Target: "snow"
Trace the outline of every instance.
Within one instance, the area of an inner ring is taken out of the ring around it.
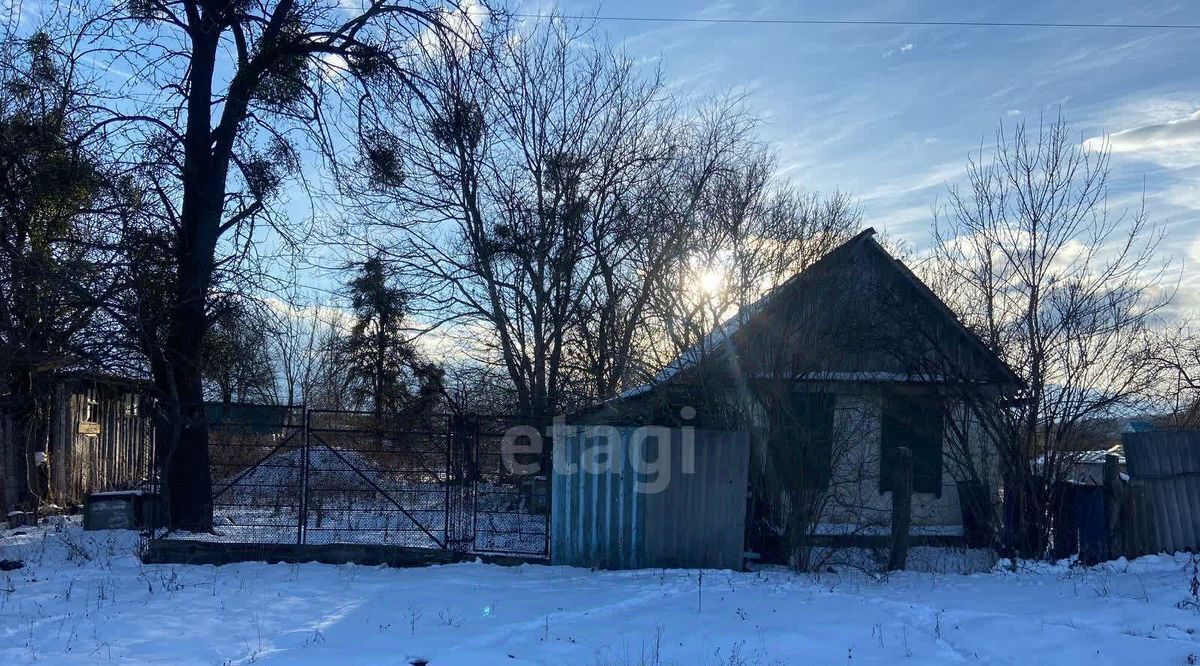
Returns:
[[[414,569],[249,563],[225,566],[142,565],[135,555],[139,538],[132,532],[83,532],[75,519],[56,519],[55,524],[0,532],[0,559],[25,561],[25,566],[0,576],[0,663],[267,664],[405,664],[426,660],[433,665],[717,665],[954,663],[1029,664],[1186,664],[1200,652],[1200,612],[1179,603],[1188,599],[1187,555],[1149,557],[1090,568],[1020,562],[1016,574],[1003,569],[968,576],[903,572],[885,578],[852,571],[815,575],[776,570],[752,572],[653,570],[614,573],[531,565],[510,568],[476,563]]]

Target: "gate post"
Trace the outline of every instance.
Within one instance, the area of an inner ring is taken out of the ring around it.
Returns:
[[[447,439],[447,462],[446,545],[449,550],[465,551],[473,549],[475,526],[475,487],[478,463],[475,457],[477,453],[478,421],[466,415],[455,414],[449,417],[449,431]]]
[[[297,545],[303,545],[306,537],[308,477],[309,451],[309,410],[306,403],[302,409],[301,437],[299,485],[299,502],[297,532]]]
[[[480,444],[479,440],[480,428],[479,418],[477,414],[472,414],[464,417],[464,432],[462,439],[464,450],[464,457],[468,468],[467,489],[470,504],[467,508],[470,513],[470,535],[464,535],[464,550],[474,551],[476,547],[477,521],[477,500],[478,490],[477,485],[481,480],[479,454]]]
[[[447,531],[445,544],[448,550],[459,551],[463,549],[465,528],[464,521],[466,504],[465,499],[468,472],[464,456],[465,451],[462,442],[465,425],[463,416],[457,413],[448,416],[447,450],[448,472],[447,485],[448,499],[446,507],[446,517]]]
[[[454,483],[453,462],[451,453],[453,438],[453,416],[446,416],[447,431],[445,435],[445,473],[444,486],[445,490],[444,507],[444,516],[443,543],[448,546],[451,542],[451,527],[450,514],[452,510],[452,487]]]
[[[1106,559],[1115,559],[1123,555],[1133,556],[1133,553],[1124,553],[1127,540],[1123,531],[1125,527],[1122,521],[1121,510],[1124,498],[1124,488],[1120,478],[1120,465],[1118,456],[1111,454],[1105,456],[1105,461],[1103,471],[1103,490],[1107,553],[1104,554]]]

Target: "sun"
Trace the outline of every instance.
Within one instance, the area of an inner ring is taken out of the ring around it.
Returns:
[[[725,277],[723,272],[715,268],[708,268],[700,271],[698,277],[699,279],[698,286],[701,293],[707,296],[716,296],[721,292],[724,286]]]

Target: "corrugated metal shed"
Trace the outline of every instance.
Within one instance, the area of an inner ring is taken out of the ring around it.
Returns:
[[[553,564],[612,569],[664,567],[740,569],[742,565],[749,448],[747,433],[670,428],[615,428],[604,426],[568,426],[569,434],[555,442],[551,524],[551,558]]]

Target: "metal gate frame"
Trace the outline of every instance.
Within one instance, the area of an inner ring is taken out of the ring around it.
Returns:
[[[356,427],[355,420],[371,422],[376,413],[338,410],[313,410],[302,408],[280,408],[287,416],[276,425],[278,441],[214,445],[246,449],[213,457],[214,511],[227,521],[216,527],[250,534],[236,543],[353,544],[399,545],[464,553],[512,555],[540,558],[549,557],[549,469],[534,477],[519,477],[506,470],[502,454],[503,427],[481,428],[481,419],[492,425],[529,424],[523,418],[458,414],[432,416],[427,429],[386,429],[375,423],[366,428]],[[368,511],[352,507],[354,493],[368,493],[373,512],[384,517],[384,528],[357,525],[344,513],[333,519],[335,527],[320,527],[321,499],[344,497],[347,505],[342,511]],[[441,468],[421,467],[420,475],[385,464],[390,460],[429,459],[441,447]],[[255,522],[274,508],[273,517],[295,512],[294,525]],[[402,523],[404,531],[428,545],[394,542],[399,528],[392,526],[393,517]],[[337,487],[321,487],[322,475],[331,472],[330,463],[336,466]],[[241,468],[223,481],[220,466]],[[442,486],[433,492],[410,489],[412,485]],[[333,535],[329,542],[316,538],[317,530]],[[236,443],[242,423],[230,426]],[[376,449],[360,446],[368,438],[376,441]],[[314,417],[331,416],[329,425],[314,421]],[[251,463],[237,462],[246,454],[253,454]],[[264,500],[265,491],[279,493]]]
[[[302,444],[301,501],[301,509],[298,513],[299,520],[297,544],[309,544],[308,536],[310,507],[308,500],[310,494],[312,478],[312,457],[314,449],[313,440],[324,450],[329,452],[381,497],[389,503],[432,541],[440,549],[447,549],[448,539],[448,531],[440,538],[417,518],[390,492],[383,488],[358,465],[348,459],[342,450],[328,442],[320,433],[334,430],[313,429],[311,419],[312,413],[306,408],[304,412],[304,420]],[[445,511],[448,518],[450,511],[447,503]],[[447,496],[449,498],[449,484],[447,479]]]

